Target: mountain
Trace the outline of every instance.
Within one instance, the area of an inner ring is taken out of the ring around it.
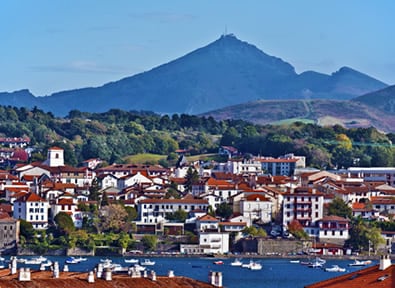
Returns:
[[[297,75],[293,66],[279,58],[266,54],[253,45],[238,39],[232,34],[222,36],[215,41],[186,55],[148,71],[94,88],[87,88],[58,92],[46,97],[38,97],[32,101],[24,101],[28,93],[24,90],[23,100],[19,100],[19,94],[14,97],[14,93],[0,93],[0,104],[5,105],[33,107],[30,104],[63,117],[72,109],[89,112],[103,112],[113,108],[119,108],[125,110],[144,110],[159,113],[178,113],[197,114],[232,105],[263,99],[350,99],[360,95],[387,87],[386,84],[350,68],[344,67],[330,75],[309,71]]]

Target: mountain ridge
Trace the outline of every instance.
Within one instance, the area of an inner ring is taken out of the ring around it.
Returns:
[[[284,99],[335,99],[348,100],[361,95],[387,87],[388,85],[367,75],[348,67],[343,67],[330,75],[312,71],[306,71],[298,75],[293,66],[280,58],[267,54],[255,46],[239,39],[232,34],[227,34],[203,47],[190,52],[172,61],[155,67],[150,70],[107,83],[97,87],[89,87],[56,92],[48,96],[31,98],[25,90],[22,100],[20,95],[7,92],[0,94],[0,104],[20,107],[23,104],[30,108],[34,106],[61,116],[67,115],[70,110],[78,110],[86,112],[104,112],[114,108],[129,110],[143,110],[169,114],[175,113],[198,114],[229,106],[257,100]]]

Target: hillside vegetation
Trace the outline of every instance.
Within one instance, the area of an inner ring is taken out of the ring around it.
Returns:
[[[388,132],[395,132],[395,113],[389,113],[383,109],[390,105],[374,106],[370,106],[360,101],[321,100],[261,100],[232,106],[202,114],[202,116],[208,117],[212,117],[218,121],[226,119],[238,119],[262,125],[269,124],[288,123],[300,121],[306,123],[314,123],[322,125],[333,125],[338,124],[348,128],[367,127],[376,127],[378,130]]]
[[[392,144],[395,139],[395,134],[382,134],[374,128],[353,128],[347,129],[339,125],[323,127],[316,124],[297,122],[279,125],[260,125],[240,120],[225,120],[217,121],[212,117],[200,117],[183,114],[159,115],[148,112],[128,112],[114,109],[104,113],[84,113],[76,110],[72,111],[64,118],[59,118],[36,108],[32,110],[24,108],[4,107],[0,106],[0,135],[7,137],[19,137],[26,136],[31,138],[31,143],[34,148],[30,161],[45,159],[47,149],[52,146],[58,146],[64,148],[67,164],[76,165],[89,158],[100,158],[109,163],[142,162],[158,162],[163,166],[174,165],[178,158],[176,149],[185,149],[191,160],[214,159],[220,145],[235,146],[239,151],[241,156],[251,154],[277,157],[289,153],[306,157],[307,164],[319,168],[327,168],[357,166],[394,166],[394,151]],[[210,153],[203,156],[192,156]],[[313,102],[310,107],[316,107]]]

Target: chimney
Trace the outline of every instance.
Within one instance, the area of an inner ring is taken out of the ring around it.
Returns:
[[[97,278],[101,278],[102,277],[103,269],[103,264],[101,263],[99,263],[97,268],[96,275]]]
[[[223,287],[222,284],[222,272],[209,271],[209,276],[210,284],[216,287]]]
[[[69,268],[67,264],[65,264],[63,268],[63,272],[69,272]]]
[[[173,278],[175,275],[174,276],[174,271],[173,270],[169,270],[168,272],[168,276],[169,278]]]
[[[11,264],[11,273],[12,275],[17,273],[17,259],[16,257],[12,257]]]
[[[111,281],[112,279],[112,273],[111,268],[105,268],[104,271],[104,279],[107,281]]]
[[[94,283],[95,281],[94,276],[94,272],[92,271],[90,271],[88,275],[88,280],[87,278],[88,282],[89,283]]]
[[[152,281],[156,281],[156,275],[155,271],[151,270],[151,279]]]
[[[59,270],[59,264],[56,260],[53,265],[53,278],[59,278],[60,271]]]
[[[31,281],[31,275],[30,268],[20,268],[19,274],[18,276],[18,280],[21,281]]]
[[[390,257],[390,255],[381,255],[380,259],[379,270],[384,270],[386,269],[392,265]]]

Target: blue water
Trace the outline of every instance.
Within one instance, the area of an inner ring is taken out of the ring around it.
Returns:
[[[153,257],[149,259],[156,261],[155,266],[147,266],[147,269],[153,269],[159,275],[167,275],[169,270],[173,270],[176,276],[185,276],[207,282],[209,271],[220,271],[223,275],[223,285],[230,288],[257,287],[278,287],[276,288],[301,287],[326,279],[338,276],[344,273],[356,271],[365,267],[349,267],[348,264],[353,262],[350,260],[328,260],[324,267],[329,267],[334,264],[346,268],[346,272],[326,272],[322,269],[315,269],[299,264],[290,263],[288,259],[269,258],[261,259],[252,259],[260,262],[263,266],[262,270],[254,271],[240,267],[236,267],[229,265],[234,259],[221,259],[225,263],[222,265],[214,265],[215,258],[193,258]],[[76,264],[68,264],[69,271],[76,271],[87,272],[93,270],[96,265],[106,257],[88,257],[87,261]],[[49,260],[58,261],[62,270],[64,262],[67,257],[46,256]],[[118,263],[124,266],[131,265],[124,262],[124,258],[120,257],[111,257],[114,263]],[[27,265],[18,263],[18,267],[29,267],[32,269],[39,269],[39,265]],[[242,263],[248,263],[251,258],[244,258]],[[32,258],[27,256],[19,258]],[[125,257],[128,258],[138,258],[136,257]],[[373,261],[372,265],[377,264]],[[141,259],[147,258],[143,256]]]

